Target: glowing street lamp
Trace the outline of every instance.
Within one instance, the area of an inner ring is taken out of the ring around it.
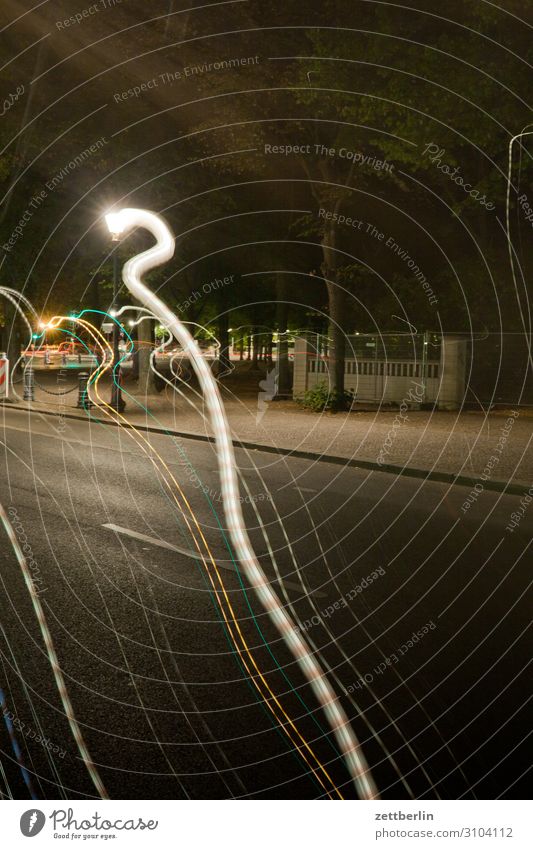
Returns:
[[[119,213],[108,213],[105,217],[107,226],[112,237],[112,241],[116,242],[120,241],[120,237],[124,231],[125,227],[123,216]]]
[[[117,365],[120,359],[119,341],[120,341],[118,321],[113,321],[113,358],[114,368],[112,372],[112,376],[111,399],[110,406],[118,412],[122,412],[126,406],[122,394],[120,385],[121,381],[121,375],[120,366]],[[106,215],[106,223],[112,238],[112,242],[117,243],[120,241],[120,237],[124,229],[123,221],[119,213],[110,213]],[[112,317],[116,317],[118,305],[117,303],[119,286],[118,285],[119,276],[118,253],[116,247],[113,251],[113,305],[109,312]]]

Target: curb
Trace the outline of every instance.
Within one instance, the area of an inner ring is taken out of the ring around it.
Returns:
[[[380,465],[376,462],[323,454],[299,449],[292,449],[233,439],[232,442],[235,448],[253,450],[300,459],[326,463],[402,476],[467,487],[473,487],[479,480],[475,477],[422,469],[415,467],[388,464]],[[93,415],[89,417],[71,412],[58,411],[48,408],[40,409],[33,407],[16,404],[10,401],[8,408],[47,415],[58,416],[68,419],[91,421],[113,427],[122,427],[133,429],[138,426],[144,431],[169,436],[174,436],[210,444],[214,443],[214,438],[206,435],[143,424],[125,423],[118,423],[108,420],[102,420]],[[524,495],[529,485],[526,481],[522,485],[498,480],[484,481],[484,489],[514,495]],[[4,404],[0,400],[0,409]]]

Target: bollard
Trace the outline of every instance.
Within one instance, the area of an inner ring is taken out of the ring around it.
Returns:
[[[79,382],[78,391],[78,397],[77,408],[85,409],[86,410],[92,408],[94,405],[91,400],[88,393],[87,387],[89,376],[89,372],[79,372],[78,377]]]
[[[44,354],[44,365],[49,365],[51,364],[51,360],[50,351],[47,349],[45,349]]]
[[[9,361],[5,352],[0,352],[0,399],[4,400],[8,400],[9,392],[9,381],[10,377],[9,372]]]
[[[34,371],[32,366],[27,366],[24,371],[24,378],[23,401],[35,401],[35,392]]]
[[[62,365],[65,366],[67,365],[67,356],[66,352],[62,352]]]

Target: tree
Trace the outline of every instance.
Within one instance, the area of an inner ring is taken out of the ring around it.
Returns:
[[[3,116],[0,137],[4,151],[0,164],[0,186],[4,200],[0,239],[8,240],[33,195],[101,135],[106,142],[51,190],[1,269],[2,279],[27,291],[40,309],[59,312],[87,299],[87,280],[105,237],[93,224],[104,207],[119,200],[164,211],[178,234],[176,257],[163,282],[166,299],[176,306],[198,288],[202,256],[209,253],[239,273],[268,272],[270,300],[283,293],[277,273],[295,266],[308,281],[291,300],[310,303],[326,290],[334,364],[331,387],[342,390],[344,335],[356,327],[386,326],[400,301],[412,322],[458,327],[505,325],[523,330],[504,232],[508,139],[529,122],[531,44],[520,1],[511,0],[502,7],[451,0],[438,16],[425,8],[335,0],[301,5],[263,0],[244,4],[213,4],[143,26],[136,11],[123,4],[110,16],[97,15],[69,31],[69,39],[46,39],[38,55],[28,50],[3,70],[1,79],[8,92],[39,75],[39,81]],[[67,2],[41,5],[27,16],[18,0],[6,0],[6,14],[18,23],[5,31],[6,43],[14,56],[22,35],[25,45],[54,26],[54,15],[69,11]],[[429,310],[425,295],[400,259],[368,233],[340,223],[341,214],[373,224],[425,267],[438,294],[438,310]],[[496,206],[491,214],[452,178],[453,168]],[[530,139],[521,151],[521,183],[516,163],[513,189],[526,185],[531,172]],[[187,66],[210,69],[163,83],[164,73]],[[300,233],[294,231],[294,210],[311,211]],[[530,256],[530,240],[524,239],[520,257],[524,279]],[[268,314],[269,331],[286,323],[281,303],[277,318]],[[121,93],[155,80],[153,85],[121,102]],[[529,225],[520,214],[513,224],[522,236]],[[431,159],[427,147],[436,143],[446,153]],[[219,60],[230,55],[246,59],[223,66]],[[299,149],[290,155],[273,149],[289,145]],[[216,313],[222,315],[227,305],[221,294]],[[373,166],[379,160],[391,163],[389,170]]]
[[[233,82],[226,76],[204,81],[204,89],[221,96],[209,101],[213,112],[201,129],[221,123],[231,127],[222,134],[231,148],[253,148],[257,152],[253,161],[242,155],[237,164],[241,172],[272,175],[273,181],[285,177],[301,181],[300,168],[315,204],[329,213],[313,228],[322,250],[321,272],[327,286],[331,327],[332,389],[342,390],[344,377],[343,354],[349,287],[355,296],[360,280],[364,280],[363,259],[374,247],[365,231],[349,232],[337,223],[340,212],[361,218],[371,205],[375,224],[388,237],[402,230],[406,244],[401,246],[407,254],[412,243],[420,244],[421,260],[440,269],[434,280],[441,282],[439,314],[432,312],[436,324],[448,316],[457,324],[499,320],[499,304],[487,297],[470,301],[453,266],[465,262],[464,244],[468,242],[469,263],[477,257],[477,288],[482,291],[493,285],[482,258],[487,255],[499,273],[508,248],[495,217],[477,200],[493,198],[503,214],[507,148],[510,136],[529,121],[527,101],[531,46],[526,27],[518,27],[513,13],[520,15],[521,3],[513,1],[506,10],[479,4],[467,9],[459,2],[448,3],[444,17],[422,9],[357,3],[357,19],[353,15],[353,3],[327,0],[306,9],[307,29],[302,29],[294,8],[289,5],[280,16],[279,5],[267,2],[246,8],[250,29],[265,27],[276,46],[276,56],[290,57],[246,70],[246,95],[232,96]],[[446,168],[441,169],[427,155],[427,145],[436,139],[447,152]],[[382,249],[394,270],[386,281],[396,294],[402,293],[401,265]],[[427,320],[427,303],[420,289],[412,321]],[[469,195],[449,177],[454,168],[463,171],[464,182],[475,187]],[[346,287],[338,281],[344,264],[352,266]],[[505,284],[497,273],[498,295],[505,294]],[[291,144],[301,151],[292,157],[284,153]],[[250,30],[246,31],[248,53],[253,52]],[[213,169],[233,167],[230,159]],[[462,249],[453,257],[456,244]],[[277,27],[269,27],[275,16]]]

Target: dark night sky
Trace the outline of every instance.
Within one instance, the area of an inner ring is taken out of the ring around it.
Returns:
[[[170,299],[182,298],[210,268],[263,273],[266,296],[275,298],[269,271],[296,271],[304,275],[323,266],[324,229],[318,210],[341,204],[343,214],[364,223],[364,227],[336,226],[338,277],[351,293],[347,307],[348,329],[386,327],[400,302],[413,322],[450,328],[520,326],[519,302],[510,277],[504,230],[508,140],[530,120],[527,57],[531,58],[526,2],[507,3],[505,13],[483,2],[446,4],[416,2],[398,7],[359,1],[308,3],[251,2],[193,3],[100,0],[94,4],[56,0],[33,5],[4,0],[0,14],[3,29],[1,85],[8,105],[2,120],[2,187],[1,236],[5,246],[35,193],[47,192],[16,243],[10,245],[0,274],[24,287],[40,305],[66,306],[93,295],[105,270],[106,248],[100,217],[110,203],[121,201],[165,211],[178,237],[176,260],[165,281]],[[439,298],[438,315],[411,279],[403,261],[370,235],[372,224],[416,261]],[[311,308],[327,305],[326,288],[301,277],[294,293]],[[528,222],[518,213],[515,220],[519,257],[525,274],[529,264]],[[531,160],[526,146],[516,186],[526,185]],[[445,173],[454,169],[478,194],[473,198]],[[298,146],[294,153],[267,153],[266,146]],[[97,146],[78,168],[69,165],[97,142]],[[443,153],[433,163],[426,152],[430,143]],[[385,168],[368,166],[369,161],[388,164]],[[52,192],[45,188],[59,174]],[[479,198],[494,206],[490,212]]]

